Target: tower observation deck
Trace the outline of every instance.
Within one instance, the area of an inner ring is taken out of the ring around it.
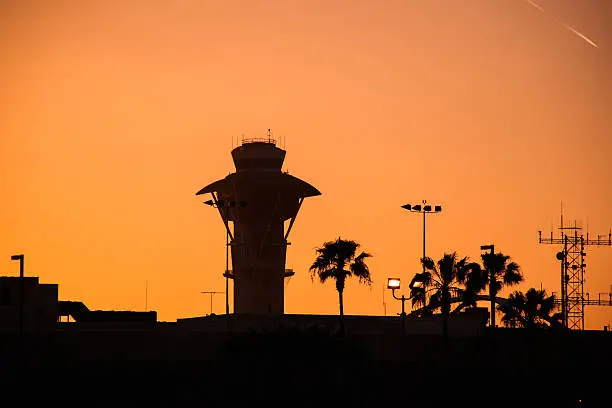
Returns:
[[[284,314],[284,277],[289,276],[285,268],[288,237],[296,217],[305,198],[322,194],[315,188],[306,182],[281,171],[286,152],[275,145],[276,141],[269,137],[258,139],[244,139],[241,145],[233,149],[231,153],[236,170],[235,172],[202,188],[196,195],[210,194],[226,228],[231,249],[232,271],[225,271],[234,281],[234,313],[271,314]],[[285,231],[285,220],[290,222]],[[230,221],[233,225],[233,233],[230,227]]]

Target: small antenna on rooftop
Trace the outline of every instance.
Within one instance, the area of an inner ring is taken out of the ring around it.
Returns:
[[[384,316],[387,316],[386,306],[385,297],[385,287],[383,284],[383,291],[382,302],[383,306]]]

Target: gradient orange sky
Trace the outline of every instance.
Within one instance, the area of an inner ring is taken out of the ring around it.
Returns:
[[[420,267],[422,218],[399,207],[425,199],[444,208],[442,213],[428,217],[427,254],[438,260],[448,250],[478,260],[481,245],[491,243],[521,264],[529,285],[559,292],[559,266],[554,257],[558,247],[538,244],[537,231],[558,227],[561,200],[565,203],[566,218],[588,224],[591,235],[607,233],[612,225],[610,167],[612,149],[612,2],[605,0],[539,0],[544,13],[523,0],[302,1],[1,1],[0,6],[0,43],[2,50],[0,101],[0,271],[15,276],[19,268],[9,255],[25,253],[26,274],[39,276],[42,282],[59,284],[61,300],[82,300],[92,309],[145,309],[145,285],[148,281],[148,305],[163,321],[209,313],[209,298],[199,291],[224,290],[224,228],[216,211],[202,204],[195,191],[233,170],[230,152],[236,137],[262,137],[268,128],[286,140],[286,170],[319,188],[323,196],[307,199],[291,233],[287,266],[297,271],[285,290],[287,313],[338,313],[335,285],[312,283],[308,271],[318,245],[339,236],[356,240],[375,256],[369,261],[375,284],[370,288],[348,283],[345,296],[346,314],[383,314],[383,295],[387,277],[401,277],[405,284]],[[612,281],[612,247],[588,248],[586,289],[591,293],[608,292]],[[589,307],[585,314],[588,329],[612,323],[612,308]],[[386,292],[387,314],[397,313],[401,305]],[[224,296],[214,296],[213,312],[224,313]],[[595,48],[561,24],[568,24],[600,46]]]

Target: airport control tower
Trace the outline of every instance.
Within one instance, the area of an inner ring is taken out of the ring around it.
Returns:
[[[305,197],[321,195],[319,191],[309,184],[281,170],[286,151],[277,147],[268,130],[268,137],[259,139],[244,139],[241,145],[233,149],[231,153],[237,171],[201,189],[196,195],[211,193],[213,203],[218,209],[227,230],[228,239],[231,249],[232,271],[226,271],[227,276],[234,280],[234,312],[254,314],[282,314],[284,310],[284,279],[293,273],[285,269],[288,236]],[[233,233],[229,226],[233,222]],[[285,221],[289,222],[285,231]]]

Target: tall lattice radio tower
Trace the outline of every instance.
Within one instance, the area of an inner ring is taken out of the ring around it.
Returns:
[[[551,230],[550,237],[542,237],[542,231],[539,231],[539,244],[549,244],[562,245],[562,250],[555,255],[561,263],[561,294],[557,301],[561,305],[562,322],[565,327],[576,330],[584,330],[584,307],[588,305],[605,306],[612,306],[612,293],[608,293],[607,299],[600,296],[596,299],[590,299],[588,292],[585,296],[584,285],[586,266],[585,260],[586,254],[586,246],[612,246],[612,231],[607,235],[598,235],[594,238],[590,237],[587,230],[586,237],[581,233],[582,228],[577,226],[576,221],[572,227],[564,225],[562,212],[561,215],[561,224],[559,228],[560,233],[555,237]]]

